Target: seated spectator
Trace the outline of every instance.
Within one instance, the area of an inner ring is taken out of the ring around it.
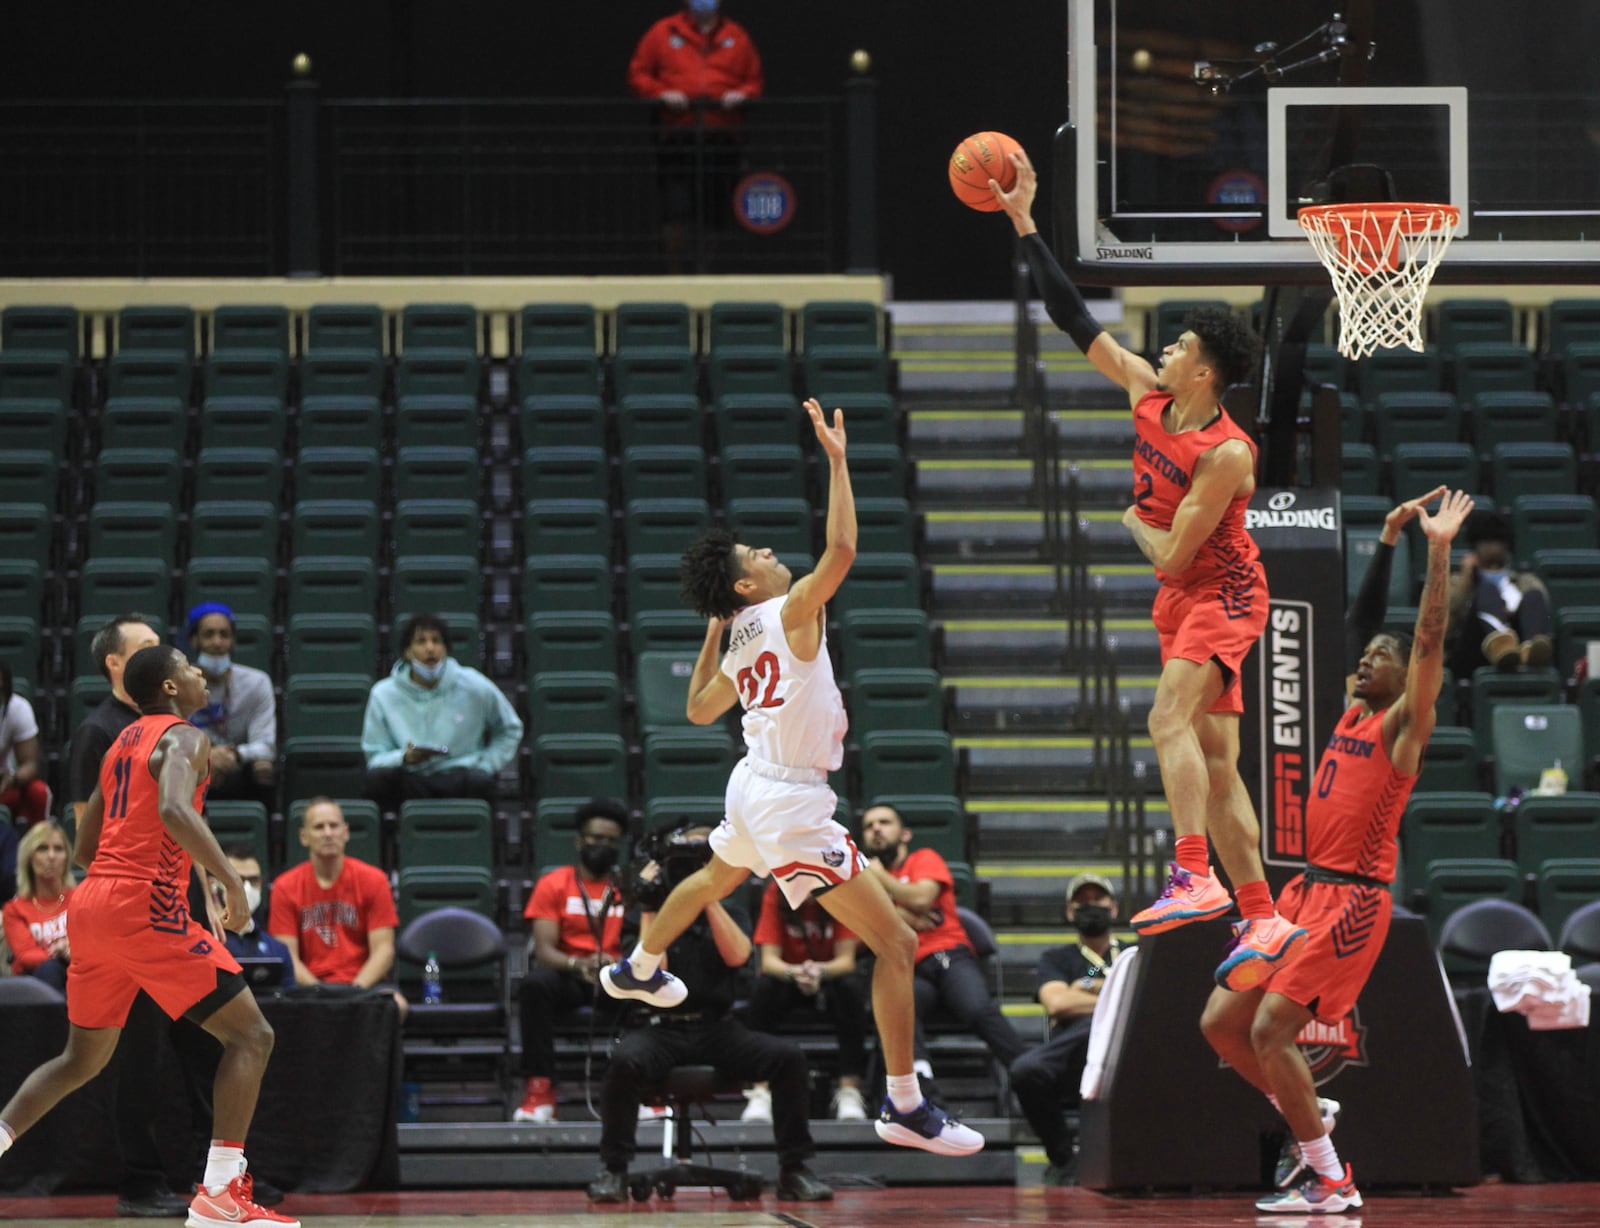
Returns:
[[[767,882],[753,939],[759,950],[759,974],[746,1015],[747,1024],[759,1031],[779,1034],[783,1020],[798,1009],[826,1015],[834,1025],[839,1045],[839,1081],[831,1106],[836,1120],[865,1120],[868,1114],[861,1089],[866,1070],[865,1041],[867,1019],[865,997],[856,973],[858,938],[811,897],[797,910],[791,907],[775,881]],[[756,1084],[746,1093],[748,1101],[742,1121],[771,1121],[771,1096],[766,1084]]]
[[[209,797],[215,799],[231,798],[269,802],[277,750],[276,713],[272,680],[266,672],[232,662],[236,628],[231,608],[218,602],[205,602],[192,607],[187,620],[191,658],[204,673],[209,690],[208,703],[190,717],[192,723],[206,732],[211,743]]]
[[[393,966],[398,917],[387,873],[344,853],[350,830],[337,801],[319,796],[305,805],[298,836],[310,855],[308,861],[283,872],[273,883],[268,929],[289,950],[296,985],[348,985],[367,990],[386,983]],[[399,991],[391,989],[404,1017],[408,1005]]]
[[[536,885],[523,914],[532,921],[532,960],[520,988],[522,1072],[526,1080],[525,1098],[512,1117],[515,1121],[547,1122],[555,1119],[557,1103],[554,1087],[555,1059],[552,1025],[557,1017],[586,1004],[611,1016],[613,999],[597,991],[599,968],[620,958],[624,905],[613,878],[629,816],[625,803],[614,799],[594,798],[577,808],[576,863],[544,874]]]
[[[72,871],[73,847],[62,826],[48,819],[29,828],[20,841],[16,874],[17,894],[0,909],[6,942],[12,954],[12,973],[32,975],[64,993],[70,956],[67,928],[68,903],[74,888]]]
[[[14,693],[14,677],[9,664],[0,661],[0,805],[8,809],[17,825],[30,827],[43,821],[49,813],[51,793],[41,774],[42,766],[38,727],[33,708],[28,699]]]
[[[1057,1186],[1073,1184],[1074,1135],[1062,1110],[1081,1104],[1079,1089],[1087,1057],[1092,1016],[1105,982],[1105,973],[1126,948],[1110,932],[1118,907],[1110,882],[1097,875],[1081,873],[1069,882],[1065,914],[1067,923],[1078,931],[1078,943],[1049,949],[1040,958],[1036,976],[1036,995],[1051,1022],[1050,1041],[1022,1055],[1011,1066],[1012,1088],[1034,1132],[1042,1142],[1048,1159],[1044,1185]]]
[[[1486,664],[1505,671],[1550,667],[1553,658],[1552,635],[1553,623],[1548,590],[1536,574],[1513,567],[1511,520],[1501,512],[1475,512],[1469,519],[1467,531],[1470,550],[1460,561],[1451,598],[1446,661],[1457,679],[1470,679],[1474,670]]]
[[[241,933],[226,932],[226,945],[231,954],[240,959],[280,959],[284,967],[282,986],[287,989],[295,984],[293,957],[285,944],[266,931],[267,914],[263,906],[263,874],[259,861],[250,845],[229,845],[223,850],[233,868],[241,877],[251,916],[248,928]]]
[[[437,616],[422,613],[403,622],[399,636],[403,654],[389,677],[374,684],[366,710],[361,743],[367,762],[366,795],[391,811],[410,798],[495,796],[496,774],[514,760],[523,730],[522,722],[498,687],[481,673],[449,657],[447,624]]]

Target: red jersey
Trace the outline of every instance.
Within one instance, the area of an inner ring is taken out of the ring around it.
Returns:
[[[624,908],[620,897],[607,880],[593,881],[584,878],[575,866],[565,866],[540,877],[522,915],[529,919],[555,920],[559,927],[557,946],[566,955],[587,955],[599,951],[610,960],[621,957],[621,936]],[[610,889],[611,901],[602,923],[598,914]],[[600,942],[596,942],[596,929],[600,929]]]
[[[1199,430],[1170,433],[1162,423],[1162,414],[1173,398],[1169,393],[1153,390],[1143,395],[1133,409],[1136,432],[1133,460],[1134,479],[1133,498],[1141,522],[1163,531],[1171,528],[1176,509],[1189,490],[1195,465],[1203,454],[1232,438],[1248,444],[1253,462],[1258,452],[1254,441],[1238,427],[1219,405],[1215,419]],[[1179,576],[1155,571],[1162,583],[1186,586],[1215,583],[1219,580],[1253,586],[1258,576],[1259,549],[1245,527],[1248,494],[1231,500],[1221,520],[1199,549],[1190,565]]]
[[[669,91],[679,91],[692,100],[717,100],[732,90],[751,98],[760,97],[764,83],[759,55],[747,32],[739,24],[723,16],[708,33],[702,33],[689,15],[681,10],[654,23],[639,42],[628,68],[628,83],[635,95],[652,100]],[[701,116],[706,127],[734,126],[741,120],[739,111],[707,106]],[[668,126],[690,126],[696,121],[692,110],[664,112],[661,123]]]
[[[925,848],[911,851],[898,868],[891,870],[892,877],[903,883],[931,880],[941,884],[934,908],[941,916],[934,928],[918,933],[917,962],[939,951],[971,946],[958,915],[952,877],[945,861],[935,850]]]
[[[12,972],[19,975],[30,972],[51,958],[49,947],[67,935],[67,905],[74,889],[69,885],[64,891],[64,899],[61,903],[53,899],[43,904],[36,898],[24,899],[19,896],[7,901],[0,911],[6,943],[12,954]]]
[[[782,893],[775,880],[769,882],[764,892],[753,940],[757,945],[781,945],[781,958],[789,964],[801,964],[809,960],[824,963],[833,960],[839,940],[854,940],[856,935],[830,915],[815,898],[808,898],[798,911],[784,909]]]
[[[1397,837],[1406,804],[1417,778],[1398,772],[1388,757],[1382,737],[1383,710],[1363,716],[1363,705],[1351,706],[1340,719],[1322,755],[1305,817],[1307,861],[1325,869],[1391,882],[1396,872]]]
[[[372,930],[397,927],[398,917],[386,872],[347,855],[337,879],[326,889],[318,883],[311,860],[296,866],[280,875],[273,883],[268,932],[281,939],[292,936],[298,940],[300,960],[318,980],[335,984],[351,984],[370,955],[368,936]]]
[[[140,717],[121,732],[102,760],[98,782],[104,805],[103,823],[98,848],[85,878],[112,877],[147,881],[162,888],[160,895],[175,912],[180,909],[187,915],[186,897],[191,871],[191,858],[169,833],[159,814],[159,784],[149,765],[150,756],[169,728],[189,722],[173,714]],[[209,777],[209,768],[196,788],[192,803],[197,812],[202,811]]]

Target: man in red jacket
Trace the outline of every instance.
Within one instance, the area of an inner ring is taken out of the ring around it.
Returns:
[[[679,264],[688,251],[690,224],[721,228],[731,212],[731,198],[739,161],[737,130],[742,123],[742,105],[764,91],[760,56],[744,27],[720,14],[718,0],[686,0],[681,10],[654,23],[639,42],[628,68],[628,85],[637,96],[658,102],[661,128],[658,173],[662,196],[663,232],[669,263]]]

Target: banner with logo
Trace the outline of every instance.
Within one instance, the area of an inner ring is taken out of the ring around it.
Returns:
[[[1241,724],[1240,773],[1254,801],[1261,824],[1263,858],[1274,895],[1304,864],[1304,812],[1318,756],[1343,710],[1345,593],[1339,494],[1333,489],[1258,489],[1247,511],[1247,527],[1260,548],[1270,595],[1269,621],[1256,650],[1245,660],[1243,674],[1245,714]]]

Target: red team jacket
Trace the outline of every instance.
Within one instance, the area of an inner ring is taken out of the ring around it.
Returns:
[[[730,90],[744,93],[749,99],[761,96],[764,85],[760,57],[746,30],[737,23],[723,16],[708,34],[702,34],[689,15],[681,10],[656,22],[644,35],[634,53],[628,69],[628,85],[639,98],[654,99],[669,91],[680,91],[693,100],[717,100]],[[708,107],[701,116],[706,127],[730,127],[740,122],[739,111]],[[691,126],[694,122],[694,112],[665,111],[660,120],[666,126]]]

